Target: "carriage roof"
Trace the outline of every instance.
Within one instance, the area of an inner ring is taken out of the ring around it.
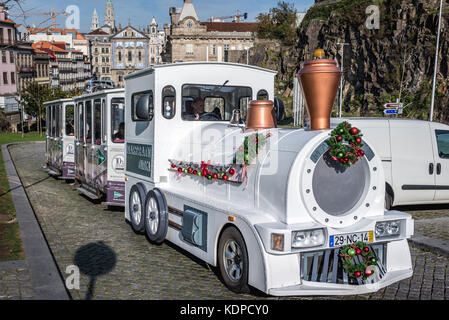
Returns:
[[[124,88],[116,88],[114,89],[107,89],[99,91],[92,93],[87,94],[74,97],[73,99],[76,101],[87,99],[108,94],[120,93],[124,93]]]
[[[206,62],[186,62],[165,64],[153,66],[152,67],[137,71],[124,76],[125,80],[138,77],[144,76],[152,73],[157,70],[161,70],[169,68],[180,68],[190,67],[213,66],[225,66],[241,68],[242,70],[249,69],[256,70],[273,74],[277,74],[277,71],[275,71],[251,65],[234,63],[224,62]]]
[[[65,99],[60,99],[49,101],[42,103],[45,105],[50,105],[60,103],[68,102],[72,102],[75,100],[72,98],[63,98]]]

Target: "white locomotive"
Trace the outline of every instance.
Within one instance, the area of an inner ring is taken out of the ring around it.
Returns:
[[[381,160],[364,139],[360,159],[350,167],[342,166],[328,152],[329,129],[319,130],[245,126],[240,119],[258,104],[250,100],[274,99],[274,72],[253,66],[223,63],[199,63],[182,63],[157,66],[126,76],[125,149],[125,216],[136,232],[145,232],[151,241],[159,243],[166,239],[219,269],[226,285],[233,291],[244,292],[251,286],[271,295],[334,295],[372,292],[412,275],[412,264],[407,240],[413,233],[413,221],[410,215],[401,212],[384,210],[385,180]]]

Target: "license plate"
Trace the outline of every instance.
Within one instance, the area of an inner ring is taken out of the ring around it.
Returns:
[[[368,243],[373,242],[373,231],[368,231],[366,232],[362,232],[345,234],[337,235],[331,235],[329,239],[329,247],[338,247],[354,243],[359,241]]]

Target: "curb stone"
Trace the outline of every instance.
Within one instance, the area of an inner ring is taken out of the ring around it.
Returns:
[[[63,279],[58,269],[47,242],[35,215],[16,170],[8,149],[10,145],[31,144],[35,144],[46,143],[41,141],[35,141],[33,142],[23,142],[6,144],[2,145],[2,151],[4,163],[18,222],[27,263],[29,267],[31,282],[35,292],[35,298],[41,300],[68,300],[70,297],[65,287]]]

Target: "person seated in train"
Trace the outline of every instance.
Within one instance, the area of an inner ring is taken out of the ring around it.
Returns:
[[[66,135],[69,136],[74,136],[74,127],[73,120],[67,120],[66,127]]]
[[[196,120],[194,121],[201,120],[207,121],[210,120],[214,121],[218,120],[221,120],[221,116],[220,116],[213,112],[205,112],[204,109],[204,101],[201,97],[197,97],[194,101],[193,106],[193,115],[187,115],[185,118],[188,120]]]
[[[124,140],[124,132],[125,128],[124,126],[124,122],[121,122],[119,125],[119,129],[117,133],[114,134],[114,142],[123,142]]]

